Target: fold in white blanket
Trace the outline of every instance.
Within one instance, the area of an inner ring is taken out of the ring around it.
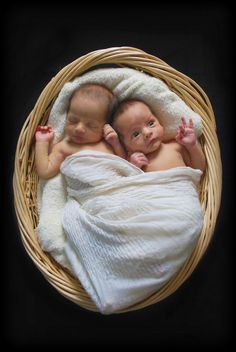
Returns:
[[[61,171],[65,178],[67,185],[68,197],[63,216],[63,226],[67,236],[65,247],[66,254],[74,272],[102,314],[115,313],[145,299],[156,291],[174,276],[191,254],[201,232],[203,221],[203,217],[198,195],[198,185],[202,172],[188,167],[181,167],[163,171],[145,173],[133,165],[117,156],[93,151],[82,151],[67,157],[61,166]]]

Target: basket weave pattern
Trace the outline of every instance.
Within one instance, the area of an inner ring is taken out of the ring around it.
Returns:
[[[79,282],[74,278],[49,255],[42,250],[38,242],[37,234],[35,229],[38,223],[37,194],[38,177],[35,170],[34,159],[34,135],[37,126],[46,124],[52,106],[58,94],[65,83],[84,73],[88,70],[98,65],[112,64],[121,67],[128,67],[142,71],[163,80],[171,90],[177,94],[185,103],[202,117],[203,125],[203,133],[200,139],[207,161],[207,168],[202,179],[200,189],[200,199],[204,214],[204,225],[197,245],[190,258],[174,278],[149,298],[125,310],[127,311],[139,309],[158,302],[173,293],[191,274],[196,267],[205,252],[212,237],[220,204],[222,180],[222,170],[219,145],[216,133],[216,127],[214,114],[209,99],[202,89],[191,79],[173,68],[158,58],[138,49],[130,47],[117,47],[95,51],[81,57],[65,67],[51,80],[42,92],[33,109],[27,118],[22,128],[18,141],[15,159],[15,167],[13,179],[15,209],[23,244],[30,257],[45,277],[64,297],[89,310],[98,311],[94,304]]]

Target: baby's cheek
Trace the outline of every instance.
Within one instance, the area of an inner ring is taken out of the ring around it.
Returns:
[[[138,149],[138,144],[137,143],[133,143],[131,142],[126,145],[128,149],[132,151],[132,152],[136,152]]]
[[[145,154],[145,148],[144,144],[139,141],[140,142],[132,143],[132,145],[130,145],[130,150],[133,152],[144,152]]]
[[[65,133],[67,134],[72,132],[73,130],[73,129],[70,125],[66,125],[65,128]]]
[[[157,134],[158,138],[162,138],[164,134],[164,129],[161,127],[157,129]]]
[[[136,144],[138,147],[145,147],[146,144],[145,143],[143,139],[143,137],[142,139],[141,137],[137,139]]]
[[[99,140],[103,138],[103,130],[99,129],[94,130],[96,129],[92,130],[87,130],[87,136],[91,136],[89,137],[94,138],[98,140]]]

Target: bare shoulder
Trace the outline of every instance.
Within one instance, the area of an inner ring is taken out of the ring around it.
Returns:
[[[114,154],[112,147],[104,140],[100,141],[96,143],[86,144],[78,144],[72,143],[68,141],[65,140],[60,142],[60,145],[57,146],[58,150],[57,148],[58,151],[66,156],[73,154],[80,151],[89,150],[94,150],[106,153]]]
[[[61,141],[57,143],[52,146],[52,152],[60,152],[66,149],[66,144],[64,140]]]

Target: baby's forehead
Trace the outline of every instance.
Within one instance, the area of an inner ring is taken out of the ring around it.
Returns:
[[[140,111],[133,114],[132,113],[124,117],[124,123],[126,120],[127,126],[127,127],[140,126],[147,123],[150,119],[154,119],[157,120],[157,118],[149,111],[146,113],[144,113]]]
[[[77,103],[82,104],[87,103],[91,103],[99,105],[103,105],[107,106],[107,102],[106,97],[93,96],[84,94],[83,92],[77,91],[73,96],[70,101],[70,103]]]

